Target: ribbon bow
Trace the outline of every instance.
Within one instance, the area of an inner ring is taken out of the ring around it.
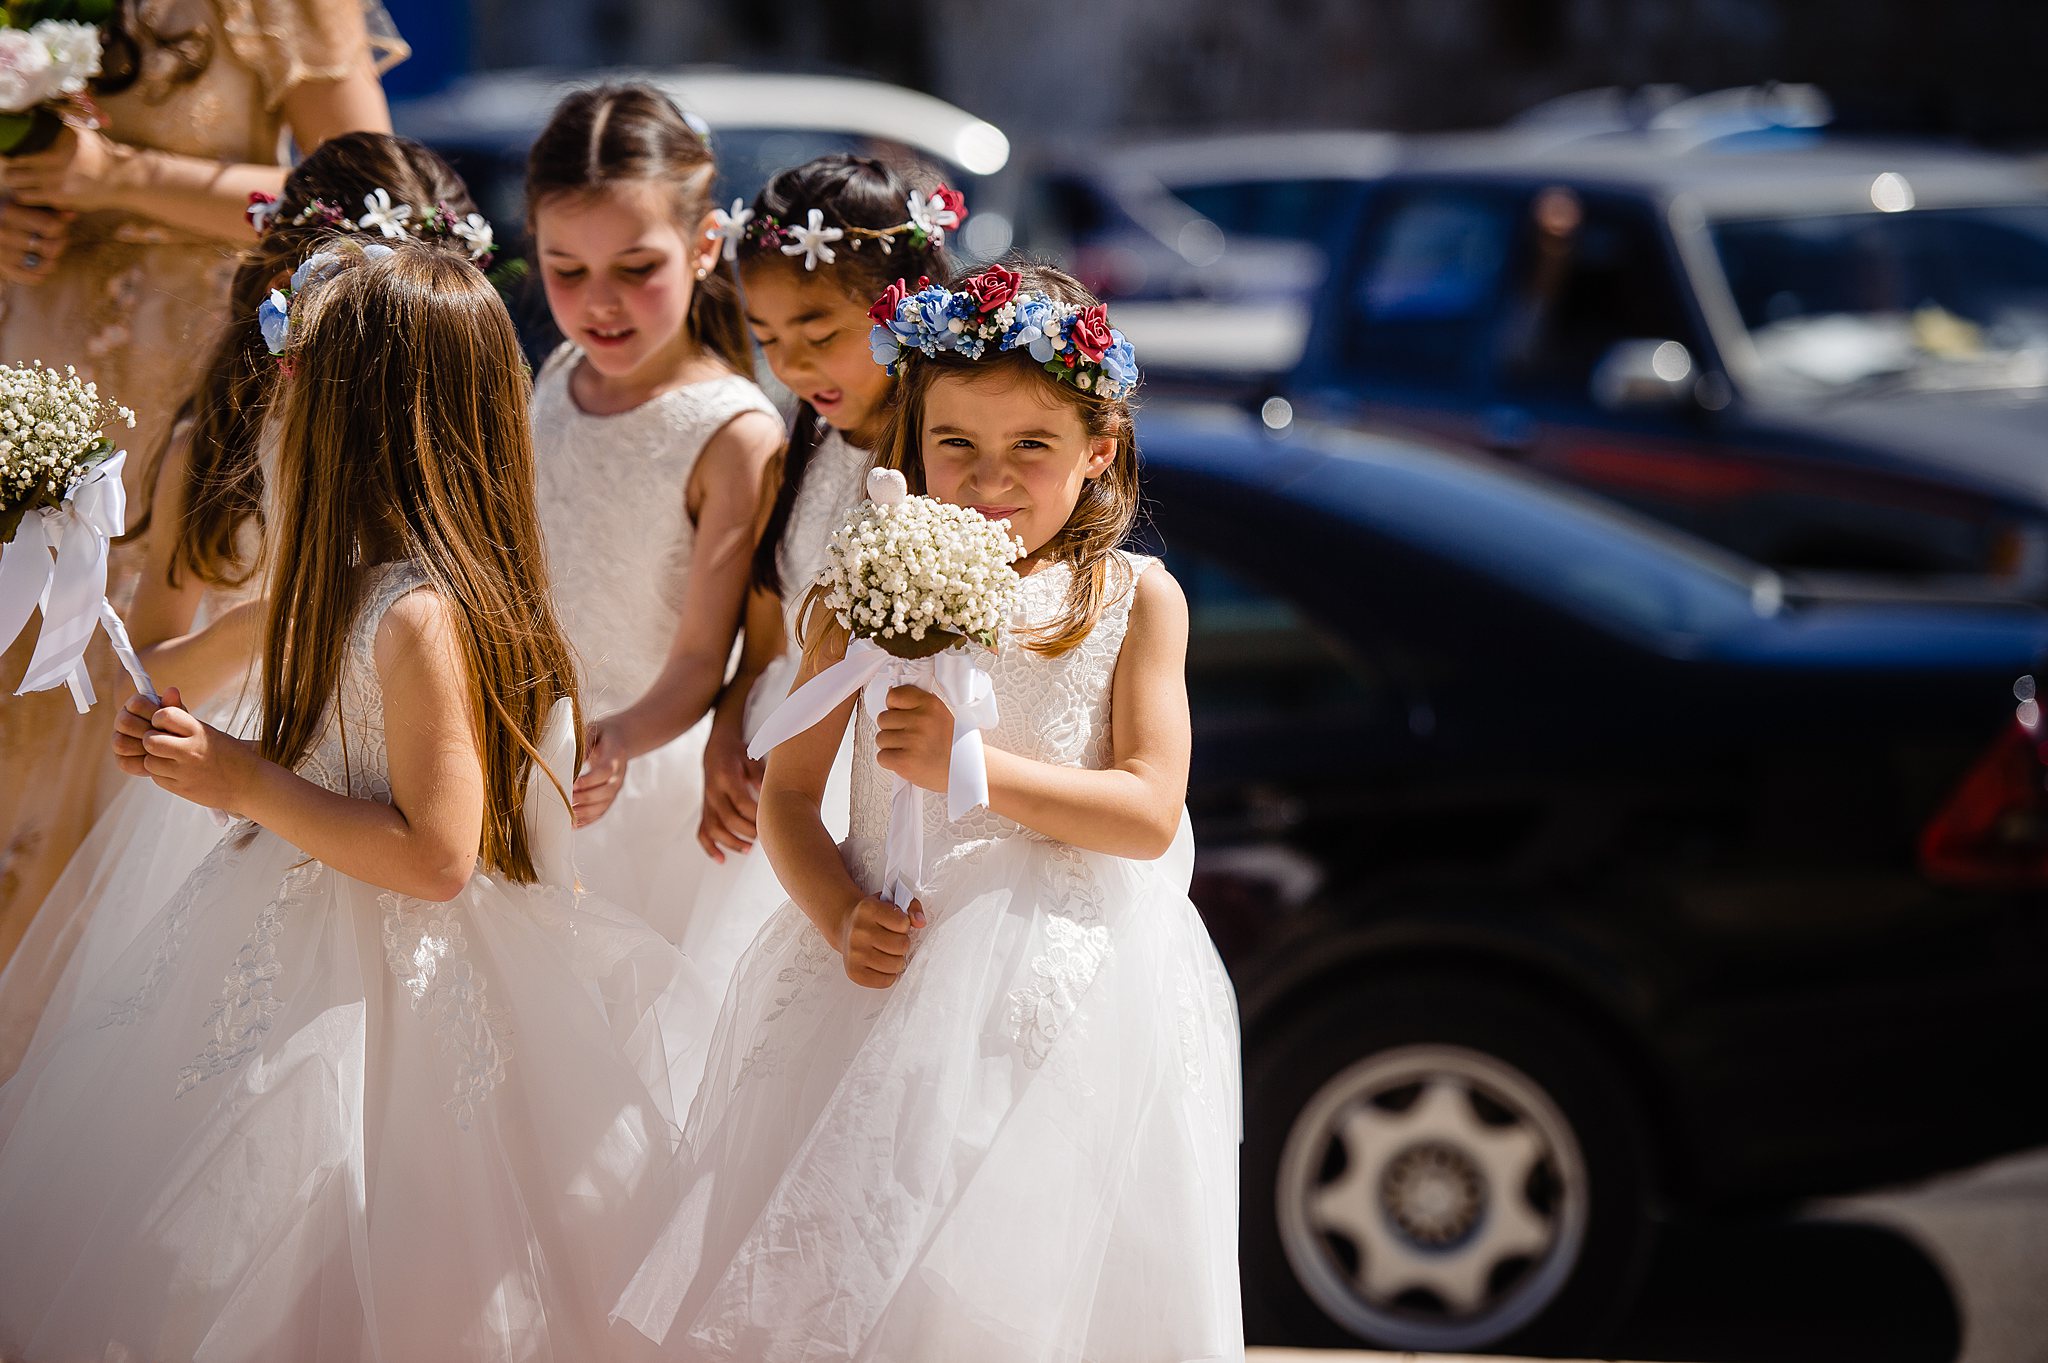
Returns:
[[[800,687],[770,714],[748,748],[756,760],[783,742],[811,728],[856,692],[872,717],[886,709],[888,690],[899,685],[917,685],[941,697],[953,715],[954,730],[949,759],[948,818],[957,821],[987,803],[989,797],[986,760],[981,730],[993,727],[998,717],[993,683],[968,651],[956,647],[924,659],[899,659],[868,638],[851,641],[844,658]],[[891,812],[885,847],[883,897],[902,908],[922,889],[923,835],[921,799],[917,786],[891,773]]]
[[[104,626],[114,650],[141,694],[155,703],[158,697],[130,642],[125,626],[106,598],[110,541],[125,529],[126,496],[121,477],[126,455],[119,451],[93,469],[72,490],[64,505],[24,517],[14,538],[0,548],[0,640],[10,641],[19,635],[38,605],[44,615],[37,644],[17,696],[67,685],[81,714],[97,699],[83,657],[95,631]]]

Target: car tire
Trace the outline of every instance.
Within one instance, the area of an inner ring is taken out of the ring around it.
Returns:
[[[1627,1074],[1593,1028],[1541,991],[1477,974],[1435,973],[1363,979],[1247,1039],[1242,1240],[1247,1333],[1255,1342],[1429,1351],[1495,1349],[1592,1351],[1625,1311],[1647,1265],[1654,1233],[1655,1159],[1643,1106]]]

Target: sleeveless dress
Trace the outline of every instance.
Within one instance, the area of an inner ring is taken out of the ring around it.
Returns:
[[[127,475],[131,518],[144,506],[142,475],[210,351],[243,240],[210,239],[148,218],[110,210],[79,214],[64,254],[41,284],[0,286],[0,354],[9,363],[68,364],[138,414],[134,431],[116,430],[129,452]],[[284,163],[285,102],[302,84],[341,79],[371,64],[381,73],[408,55],[382,6],[370,0],[144,0],[122,7],[138,49],[138,78],[119,93],[96,95],[106,137],[131,146],[230,163]],[[34,633],[0,644],[0,772],[34,780],[0,779],[0,964],[9,954],[86,834],[124,786],[108,752],[107,717],[80,717],[64,689],[14,697],[33,648]],[[131,686],[103,639],[86,653],[98,695],[117,706]],[[112,546],[110,585],[116,606],[124,606],[146,552],[140,539]]]
[[[680,387],[626,412],[596,417],[578,408],[568,382],[583,353],[567,342],[550,357],[536,381],[533,408],[539,505],[558,617],[580,659],[585,716],[598,720],[638,701],[661,673],[677,633],[695,539],[685,505],[687,481],[706,443],[737,416],[755,410],[780,418],[757,384],[734,375]],[[684,940],[698,882],[711,864],[694,838],[702,797],[702,763],[709,718],[661,748],[630,761],[622,792],[600,820],[577,831],[577,865],[591,891],[645,919],[673,943]]]
[[[827,543],[849,509],[864,498],[864,479],[873,459],[871,453],[849,443],[839,431],[828,427],[814,448],[778,550],[785,633],[783,652],[761,673],[748,699],[743,728],[749,740],[792,689],[800,667],[802,647],[798,634],[804,597],[825,566]],[[726,860],[706,867],[680,946],[706,980],[722,987],[769,917],[787,898],[765,852],[757,845],[746,854],[727,853]],[[845,837],[848,824],[851,735],[830,772],[821,809],[825,825],[835,838]]]
[[[27,925],[18,946],[0,971],[0,1084],[13,1075],[39,1027],[61,1027],[87,986],[112,963],[220,838],[224,826],[216,812],[179,798],[145,778],[127,778]],[[260,715],[260,675],[254,662],[243,682],[195,711],[202,720],[236,737],[252,737]],[[229,609],[261,594],[261,582],[253,576],[243,587],[208,589],[192,624],[195,632]],[[244,527],[244,561],[254,562],[260,551],[253,523]]]
[[[924,792],[926,916],[903,975],[886,991],[852,984],[838,955],[794,903],[779,910],[738,970],[687,1131],[685,1197],[617,1308],[673,1358],[785,1361],[941,1359],[1136,1362],[1242,1358],[1237,1252],[1238,1043],[1232,989],[1186,891],[1193,856],[1186,830],[1165,858],[1145,863],[1060,844],[984,810],[950,823],[942,797]],[[1126,590],[1077,649],[1053,659],[1020,648],[1014,628],[1053,618],[1067,573],[1055,564],[1025,579],[1012,635],[989,665],[1000,711],[990,745],[1061,765],[1101,768],[1111,762],[1110,689],[1131,606]],[[888,777],[875,763],[874,723],[857,707],[851,835],[842,851],[858,884],[879,886],[890,801]],[[1133,579],[1150,561],[1125,557]]]
[[[0,1096],[0,1357],[357,1363],[361,1360],[585,1360],[608,1356],[606,1310],[631,1265],[616,1259],[650,1213],[670,1204],[674,1131],[618,1038],[658,1031],[636,1016],[677,956],[644,925],[579,899],[569,887],[567,810],[539,771],[529,780],[529,817],[545,879],[522,887],[483,869],[447,904],[407,898],[332,870],[255,824],[236,823],[120,960],[72,1025],[37,1045]],[[388,803],[391,795],[374,637],[386,609],[425,578],[403,562],[366,570],[333,716],[299,774],[330,790]],[[542,745],[563,768],[574,745],[565,701]]]

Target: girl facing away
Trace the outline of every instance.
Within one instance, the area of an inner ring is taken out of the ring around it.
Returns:
[[[154,526],[128,621],[148,668],[179,680],[183,701],[216,727],[242,738],[253,735],[257,710],[256,665],[263,614],[261,587],[264,399],[278,370],[257,320],[259,305],[340,222],[371,241],[384,239],[379,229],[354,223],[376,194],[407,209],[406,234],[467,259],[488,260],[491,238],[463,182],[440,157],[415,141],[359,131],[326,140],[286,177],[281,195],[251,205],[257,229],[237,264],[224,323],[149,470],[150,509],[133,534]],[[125,784],[40,906],[0,979],[0,1081],[13,1073],[39,1023],[60,1024],[83,983],[112,961],[221,836],[212,813],[137,779]]]
[[[738,967],[686,1136],[684,1200],[619,1304],[620,1315],[680,1358],[1180,1361],[1241,1358],[1237,1246],[1238,1045],[1231,988],[1186,891],[1193,850],[1182,813],[1190,739],[1184,676],[1186,602],[1166,570],[1121,548],[1139,504],[1129,396],[1136,367],[1096,301],[1056,270],[989,270],[947,290],[885,298],[874,350],[903,370],[879,456],[917,491],[1006,522],[1028,550],[1017,609],[987,666],[1000,715],[986,739],[990,802],[958,822],[946,818],[952,718],[932,694],[898,686],[877,719],[851,701],[770,755],[761,802],[762,840],[791,896]],[[893,773],[923,790],[923,892],[901,910],[879,897]],[[818,807],[847,724],[855,726],[851,837],[835,847]],[[813,616],[803,670],[807,679],[844,656],[845,634]],[[987,341],[977,359],[955,347],[943,319],[964,313],[964,329]]]
[[[576,727],[573,661],[548,599],[532,485],[525,368],[503,304],[473,265],[427,247],[336,242],[311,260],[291,302],[274,495],[279,542],[265,610],[260,719],[253,739],[231,737],[177,704],[131,700],[120,720],[144,754],[122,760],[177,796],[237,820],[107,974],[74,1022],[37,1044],[0,1096],[0,1355],[266,1360],[597,1358],[604,1355],[616,1246],[665,1201],[671,1127],[614,1035],[635,1029],[630,994],[679,960],[646,926],[576,896],[566,855]]]
[[[801,653],[797,629],[802,601],[825,562],[827,541],[847,509],[860,500],[897,380],[872,362],[868,346],[872,300],[897,278],[947,278],[946,232],[964,219],[965,209],[952,190],[918,191],[883,161],[835,153],[777,173],[746,210],[721,215],[718,229],[740,277],[746,323],[776,379],[799,399],[784,458],[771,471],[763,529],[753,559],[740,666],[719,699],[704,756],[704,798],[697,839],[715,863],[701,883],[683,949],[709,976],[723,981],[771,912],[787,898],[765,857],[753,852],[762,764],[747,759],[746,745],[774,705],[789,693]],[[846,831],[850,746],[843,746],[822,803],[827,826],[838,836]],[[804,250],[788,228],[808,225],[814,212],[822,230],[840,232],[828,252]]]
[[[622,85],[581,90],[562,101],[531,151],[525,192],[548,308],[566,338],[535,379],[534,415],[540,510],[558,614],[578,657],[590,723],[585,767],[574,785],[580,867],[594,891],[645,918],[673,942],[685,939],[696,885],[709,863],[689,834],[701,802],[705,721],[727,677],[740,625],[762,481],[783,440],[780,416],[750,377],[751,359],[731,277],[718,272],[709,196],[715,171],[711,151],[671,102],[648,86]]]

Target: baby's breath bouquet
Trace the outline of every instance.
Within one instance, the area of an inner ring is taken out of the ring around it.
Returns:
[[[68,367],[62,373],[39,364],[0,367],[0,648],[13,642],[39,607],[44,621],[19,694],[68,684],[81,712],[95,699],[83,656],[94,633],[102,626],[143,695],[154,697],[154,690],[129,644],[124,626],[105,599],[110,541],[125,531],[124,453],[104,432],[109,423],[136,424],[133,411],[101,397],[95,386]]]
[[[1019,579],[1011,564],[1024,550],[1003,523],[989,521],[973,510],[924,497],[908,497],[900,472],[876,470],[869,480],[870,498],[852,510],[828,545],[827,566],[820,578],[825,605],[855,639],[871,639],[897,658],[925,657],[969,639],[993,650],[1016,593]]]
[[[981,731],[997,721],[994,687],[966,643],[995,648],[1020,582],[1012,564],[1025,550],[1004,524],[989,521],[972,510],[909,494],[901,472],[877,468],[868,476],[868,500],[853,510],[829,543],[827,566],[818,579],[825,605],[851,636],[844,659],[811,679],[771,714],[749,749],[756,758],[820,722],[856,693],[872,714],[880,714],[893,687],[912,684],[938,695],[953,715],[954,727],[947,792],[948,818],[959,820],[989,799]],[[919,892],[923,861],[921,792],[895,775],[881,894],[904,906]]]
[[[24,517],[33,510],[62,508],[80,481],[116,454],[115,442],[104,435],[104,428],[117,420],[132,428],[136,418],[131,410],[100,397],[95,384],[80,378],[70,366],[61,373],[37,363],[28,367],[0,366],[0,544],[14,539]]]

